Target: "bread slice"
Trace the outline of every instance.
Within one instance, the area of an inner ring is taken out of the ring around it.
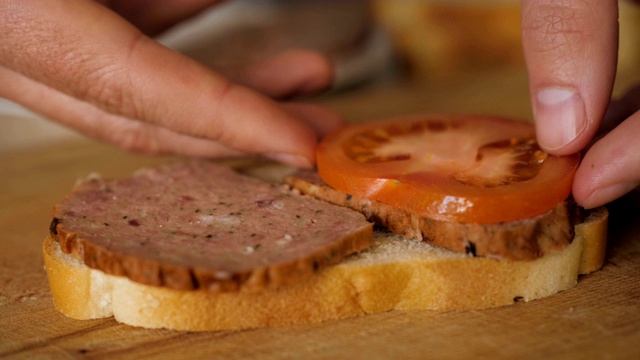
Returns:
[[[587,274],[601,267],[605,254],[608,212],[602,208],[595,211],[575,227],[575,238],[564,250],[530,261],[506,261],[472,256],[435,247],[423,242],[416,242],[394,234],[377,232],[374,244],[371,248],[347,258],[337,265],[324,268],[302,281],[282,287],[261,290],[241,289],[235,292],[213,293],[200,290],[186,291],[140,284],[120,276],[112,276],[88,267],[68,254],[62,252],[57,242],[48,237],[43,246],[45,265],[56,307],[67,316],[77,319],[90,319],[114,316],[119,322],[150,328],[165,328],[196,331],[201,330],[240,329],[324,321],[398,309],[425,309],[443,311],[478,309],[511,304],[515,301],[528,301],[551,295],[575,286],[579,274]]]

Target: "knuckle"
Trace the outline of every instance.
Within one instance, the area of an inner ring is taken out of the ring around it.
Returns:
[[[106,65],[104,66],[91,66],[79,71],[80,73],[75,76],[78,80],[77,87],[77,96],[90,102],[108,112],[132,118],[137,118],[136,108],[133,103],[131,94],[126,86],[123,86],[118,78],[122,79],[126,72],[114,65]]]
[[[95,111],[87,111],[86,126],[86,134],[94,138],[111,144],[129,153],[134,153],[152,155],[160,155],[168,153],[170,144],[162,140],[162,133],[164,129],[157,126],[111,114],[96,109]]]
[[[134,91],[134,86],[131,72],[133,67],[128,66],[130,59],[134,58],[141,44],[146,38],[141,34],[131,40],[125,58],[114,59],[110,54],[106,53],[97,54],[83,60],[81,57],[75,61],[80,61],[76,75],[79,80],[77,90],[79,96],[96,105],[107,112],[130,118],[143,120],[145,115],[143,109],[144,109]]]
[[[211,94],[211,99],[213,99],[213,108],[216,109],[215,112],[212,123],[206,122],[200,122],[207,128],[196,131],[194,135],[200,135],[210,139],[220,141],[224,143],[233,143],[232,132],[225,131],[225,123],[234,120],[229,118],[227,110],[231,107],[236,106],[233,103],[233,94],[236,90],[234,84],[227,80],[221,80],[223,81],[217,82]]]
[[[154,155],[158,155],[164,153],[162,145],[153,134],[150,133],[144,124],[140,123],[132,126],[127,126],[111,133],[111,141],[119,147],[124,150],[131,153],[137,153]]]

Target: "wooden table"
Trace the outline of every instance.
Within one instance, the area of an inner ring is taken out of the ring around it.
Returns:
[[[447,313],[424,311],[396,311],[339,321],[282,328],[268,328],[236,332],[211,332],[197,333],[141,329],[119,324],[112,319],[78,321],[67,318],[56,311],[49,293],[40,250],[50,219],[52,205],[61,199],[77,179],[96,171],[108,177],[124,177],[139,167],[162,161],[161,159],[130,155],[94,142],[80,142],[9,154],[0,154],[0,358],[79,357],[112,359],[120,357],[215,358],[259,358],[264,359],[297,358],[477,358],[640,358],[640,209],[636,199],[625,198],[612,207],[610,246],[605,266],[601,271],[581,278],[577,287],[546,299],[488,310]],[[344,92],[320,100],[355,120],[384,117],[405,113],[430,111],[490,113],[529,118],[529,109],[525,76],[522,71],[503,71],[498,74],[454,79],[432,84],[390,84]]]

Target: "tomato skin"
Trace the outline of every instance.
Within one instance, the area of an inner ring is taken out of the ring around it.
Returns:
[[[505,185],[477,186],[472,182],[464,183],[451,174],[458,170],[449,170],[449,164],[457,163],[459,158],[466,164],[473,163],[473,159],[478,157],[477,153],[469,154],[470,149],[477,149],[487,143],[506,141],[519,137],[533,139],[534,130],[532,124],[492,117],[453,115],[429,115],[408,117],[350,125],[326,136],[320,143],[317,150],[317,163],[319,175],[327,184],[341,191],[355,196],[372,199],[397,207],[418,215],[438,220],[468,223],[495,223],[513,221],[539,215],[549,210],[570,196],[573,177],[579,162],[579,155],[561,157],[546,155],[539,166],[535,165],[535,176],[519,181],[506,181]],[[398,130],[395,139],[393,134],[378,146],[359,151],[364,154],[364,160],[356,160],[360,155],[349,149],[361,147],[357,141],[364,134],[385,133],[384,129],[398,127],[412,131],[416,122],[432,121],[445,124],[445,130],[431,134],[429,129],[425,130],[427,140],[433,140],[431,144],[420,142],[420,135],[411,141],[406,141],[410,137]],[[385,151],[385,146],[401,152],[406,149],[409,155],[390,154],[388,160],[378,160],[377,149]],[[426,151],[418,154],[412,149],[417,146],[444,152],[443,156],[437,154],[425,160],[421,159]],[[449,149],[450,141],[462,137],[464,141]],[[468,148],[450,158],[449,153],[466,146]],[[492,170],[490,162],[479,174]],[[403,149],[405,140],[409,148]],[[432,158],[437,158],[433,166]],[[500,157],[499,148],[496,152]]]

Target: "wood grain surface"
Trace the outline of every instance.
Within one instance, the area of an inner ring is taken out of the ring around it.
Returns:
[[[281,328],[266,328],[235,332],[208,332],[198,333],[141,329],[119,324],[112,319],[78,321],[67,318],[56,311],[49,293],[40,249],[50,221],[52,206],[64,196],[76,180],[96,171],[108,177],[124,177],[140,167],[157,163],[166,159],[130,155],[97,142],[85,141],[14,153],[0,153],[0,358],[85,358],[102,359],[125,358],[222,358],[226,359],[255,358],[265,359],[350,358],[378,359],[537,358],[640,359],[640,220],[640,203],[637,197],[629,196],[611,205],[610,243],[606,263],[601,271],[581,278],[577,287],[546,299],[488,310],[445,313],[426,311],[395,311],[338,321]],[[355,121],[419,112],[464,112],[487,113],[524,118],[530,117],[525,72],[505,72],[420,85],[391,84],[345,92],[320,100]]]

